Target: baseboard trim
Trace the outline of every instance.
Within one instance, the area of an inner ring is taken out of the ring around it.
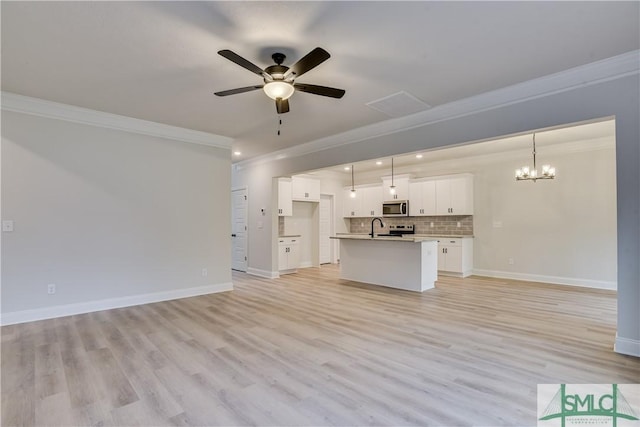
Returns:
[[[234,290],[231,282],[222,283],[182,289],[114,298],[48,307],[44,308],[12,312],[2,313],[0,320],[2,326],[55,318],[98,311],[132,306],[177,299]]]
[[[270,279],[280,278],[279,273],[278,271],[271,271],[253,268],[249,267],[247,270],[247,274]]]
[[[616,340],[614,346],[614,351],[618,353],[627,355],[631,356],[640,357],[640,341],[622,337],[619,337],[616,333]]]
[[[498,278],[548,283],[554,284],[610,290],[617,290],[617,282],[609,281],[600,281],[587,279],[553,276],[531,274],[479,269],[473,269],[473,273],[474,275]]]

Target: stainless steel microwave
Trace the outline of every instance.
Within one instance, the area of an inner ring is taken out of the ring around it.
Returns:
[[[409,216],[408,201],[406,200],[394,200],[392,201],[387,201],[383,202],[383,209],[382,211],[383,217]]]

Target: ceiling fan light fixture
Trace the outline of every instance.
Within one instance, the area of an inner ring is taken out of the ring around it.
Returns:
[[[265,83],[263,89],[266,95],[274,100],[278,98],[285,100],[291,97],[294,92],[294,88],[292,84],[288,82],[282,81],[272,81]]]

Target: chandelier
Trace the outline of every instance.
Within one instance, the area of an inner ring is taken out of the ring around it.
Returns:
[[[531,170],[528,165],[521,168],[516,169],[515,173],[515,177],[517,181],[529,180],[535,182],[539,179],[554,179],[556,170],[548,164],[542,166],[542,173],[538,174],[536,167],[536,153],[535,136],[535,132],[533,135],[533,167]]]

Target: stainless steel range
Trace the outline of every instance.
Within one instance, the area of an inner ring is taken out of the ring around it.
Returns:
[[[400,236],[404,235],[415,234],[415,225],[398,224],[400,225],[389,225],[389,233],[382,234],[378,234],[378,236]]]

